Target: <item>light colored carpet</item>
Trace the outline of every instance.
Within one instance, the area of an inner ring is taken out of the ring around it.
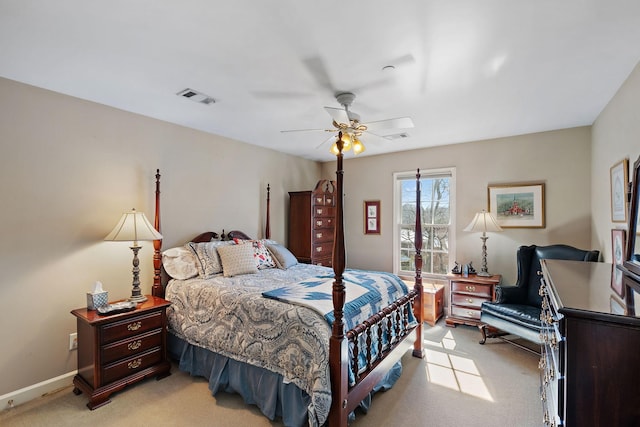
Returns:
[[[422,360],[411,357],[410,352],[403,358],[403,375],[392,390],[375,395],[371,409],[367,415],[359,413],[352,427],[387,426],[391,425],[449,427],[500,426],[536,427],[542,424],[542,411],[539,396],[538,357],[530,353],[498,340],[490,340],[484,345],[479,345],[480,334],[477,328],[464,326],[448,329],[442,319],[435,327],[424,326],[426,357]],[[0,423],[3,427],[32,426],[164,426],[282,426],[279,420],[271,421],[262,415],[256,407],[245,405],[238,395],[222,393],[212,397],[204,379],[191,377],[179,371],[174,364],[171,376],[158,381],[152,378],[131,386],[111,396],[111,403],[93,411],[87,409],[85,396],[75,396],[69,387],[53,394],[0,413]]]

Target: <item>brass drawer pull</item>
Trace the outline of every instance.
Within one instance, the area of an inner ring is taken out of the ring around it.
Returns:
[[[323,214],[323,210],[322,208],[318,208],[316,211],[317,215],[321,215]]]
[[[136,369],[140,367],[142,363],[141,357],[132,361],[127,364],[128,369]]]
[[[468,298],[465,300],[469,303],[473,303],[474,301],[473,299],[469,298]]]
[[[321,237],[322,239],[323,233],[320,232],[316,234],[316,238],[320,239]]]
[[[141,346],[142,345],[141,340],[137,340],[128,344],[127,347],[130,351],[133,351],[139,349]]]
[[[142,324],[143,323],[139,321],[127,325],[127,329],[130,331],[135,331],[141,328]]]
[[[316,250],[318,252],[322,252],[322,247],[317,247]]]
[[[472,285],[466,285],[466,288],[464,288],[468,291],[475,291],[476,289],[476,287]]]

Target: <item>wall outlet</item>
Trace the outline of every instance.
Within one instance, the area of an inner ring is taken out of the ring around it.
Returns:
[[[69,350],[76,350],[78,346],[78,344],[77,333],[71,333],[69,336]]]

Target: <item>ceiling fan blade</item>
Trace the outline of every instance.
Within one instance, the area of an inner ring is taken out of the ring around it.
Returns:
[[[365,123],[363,124],[367,126],[367,130],[373,132],[389,129],[402,129],[413,128],[414,126],[412,119],[408,117],[400,117],[402,118],[389,119]]]
[[[321,88],[329,91],[332,93],[336,91],[336,90],[333,86],[332,82],[326,67],[323,60],[319,57],[311,57],[303,60],[304,65],[310,73],[316,82]]]
[[[316,147],[316,149],[320,149],[322,146],[328,142],[332,141],[333,140],[337,138],[335,137],[337,136],[333,135],[331,136],[323,141],[323,142]]]
[[[345,124],[349,125],[350,124],[350,120],[348,116],[346,111],[342,108],[326,107],[324,107],[325,109],[335,122],[339,123],[340,124]]]
[[[328,131],[330,130],[322,129],[296,129],[294,130],[283,130],[279,131],[282,133],[301,132],[309,132],[324,131]]]

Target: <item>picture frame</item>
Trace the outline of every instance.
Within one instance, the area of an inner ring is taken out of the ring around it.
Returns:
[[[629,182],[628,169],[628,160],[626,158],[613,165],[610,169],[610,186],[611,208],[611,222],[627,222],[628,203],[627,190]]]
[[[545,228],[545,184],[541,182],[539,183],[505,184],[488,186],[488,203],[489,211],[494,217],[502,228]]]
[[[372,200],[368,201],[364,201],[364,234],[371,235],[369,234],[377,235],[381,234],[380,224],[381,210],[380,212],[381,202],[378,200]]]
[[[626,237],[626,230],[622,229],[611,229],[612,247],[612,264],[611,287],[620,298],[625,298],[625,287],[623,283],[623,273],[617,266],[622,265],[625,259]]]

